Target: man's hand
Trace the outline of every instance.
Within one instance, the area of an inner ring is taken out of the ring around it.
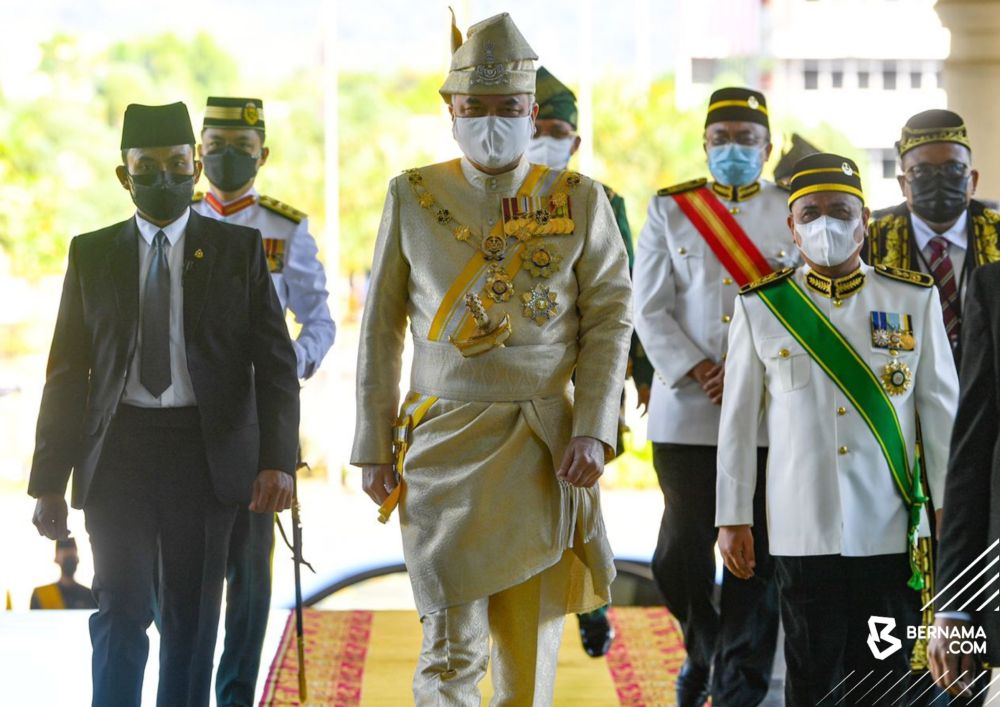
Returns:
[[[741,579],[749,579],[754,576],[755,558],[752,532],[750,525],[735,525],[719,527],[718,543],[725,565],[733,575]]]
[[[977,668],[975,656],[970,654],[950,653],[948,647],[951,639],[941,635],[936,635],[928,642],[928,651],[929,669],[937,685],[944,689],[952,685],[948,691],[950,695],[956,696],[968,688],[970,684],[977,676]],[[969,626],[969,622],[956,618],[936,617],[934,626],[950,631],[957,627]]]
[[[69,535],[67,524],[68,509],[64,496],[57,494],[47,494],[38,497],[33,515],[32,521],[39,534],[52,540],[67,539]]]
[[[604,447],[602,442],[592,437],[581,436],[572,438],[567,448],[561,464],[556,473],[557,478],[566,482],[575,487],[590,488],[596,484],[604,471]]]
[[[641,410],[641,416],[645,416],[648,412],[650,400],[651,391],[649,386],[641,385],[643,386],[637,386],[637,403],[636,408]]]
[[[374,501],[376,505],[381,506],[398,484],[398,480],[392,464],[381,464],[377,465],[362,465],[363,489],[368,496]]]
[[[259,513],[275,513],[290,508],[293,500],[294,484],[293,478],[290,474],[277,470],[261,470],[254,481],[252,500],[249,506],[249,510]]]
[[[724,365],[714,363],[708,359],[704,359],[693,367],[687,375],[699,383],[708,398],[715,404],[721,404],[723,391],[724,375]]]

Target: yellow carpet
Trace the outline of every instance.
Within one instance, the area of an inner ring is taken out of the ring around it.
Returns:
[[[305,645],[307,656],[308,697],[305,705],[331,705],[339,707],[397,707],[412,704],[410,685],[421,643],[421,629],[415,611],[305,611]],[[674,704],[673,690],[675,677],[685,657],[677,623],[664,608],[624,608],[614,608],[608,613],[617,635],[607,659],[592,659],[581,648],[575,616],[567,616],[557,671],[554,706],[559,707],[611,707],[625,704],[634,707],[660,707]],[[294,616],[289,617],[279,649],[271,665],[260,707],[299,706]],[[488,674],[481,685],[485,705],[492,693]]]

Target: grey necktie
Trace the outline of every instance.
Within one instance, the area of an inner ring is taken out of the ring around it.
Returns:
[[[170,276],[167,255],[167,238],[162,230],[156,233],[152,247],[152,254],[145,284],[142,317],[142,341],[140,365],[140,380],[143,385],[157,399],[171,384],[169,337],[170,311]]]

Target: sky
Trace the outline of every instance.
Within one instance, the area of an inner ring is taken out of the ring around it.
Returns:
[[[525,0],[369,0],[363,3],[313,0],[183,0],[140,2],[129,0],[40,0],[18,4],[18,12],[5,16],[5,40],[0,47],[0,79],[6,92],[15,91],[19,76],[31,71],[37,61],[37,42],[59,32],[77,36],[85,47],[98,51],[112,41],[168,31],[181,34],[207,30],[239,61],[244,71],[274,78],[323,61],[325,39],[336,38],[336,62],[340,71],[394,71],[402,67],[445,72],[449,61],[450,4],[455,7],[463,34],[470,23],[507,10],[544,63],[573,81],[581,60],[581,47],[589,47],[589,62],[598,72],[633,69],[640,60],[658,74],[669,70],[672,58],[667,53],[674,31],[670,18],[676,0],[624,0],[616,4],[577,0],[553,0],[544,3]],[[581,32],[589,20],[594,42],[581,43]]]

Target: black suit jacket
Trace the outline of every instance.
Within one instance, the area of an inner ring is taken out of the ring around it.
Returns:
[[[220,502],[249,504],[255,475],[264,468],[294,473],[298,440],[299,406],[296,358],[268,270],[259,231],[206,218],[192,211],[185,231],[183,315],[187,362],[197,402],[213,487]],[[107,430],[121,400],[136,344],[139,316],[139,232],[134,218],[73,239],[49,359],[37,427],[36,442],[29,483],[29,495],[62,494],[73,471],[72,506],[83,509],[97,467]]]
[[[996,573],[995,567],[980,578],[973,588],[951,601],[957,590],[971,581],[987,562],[1000,555],[1000,550],[995,550],[978,562],[972,571],[962,574],[1000,535],[1000,375],[1000,263],[992,263],[975,269],[971,276],[966,296],[960,380],[961,387],[958,411],[953,432],[944,499],[942,528],[935,590],[939,592],[938,609],[955,611]],[[986,630],[991,665],[1000,665],[1000,612],[983,610],[977,617]],[[990,597],[996,587],[989,587],[970,607],[976,608]],[[962,575],[948,591],[946,586]]]

